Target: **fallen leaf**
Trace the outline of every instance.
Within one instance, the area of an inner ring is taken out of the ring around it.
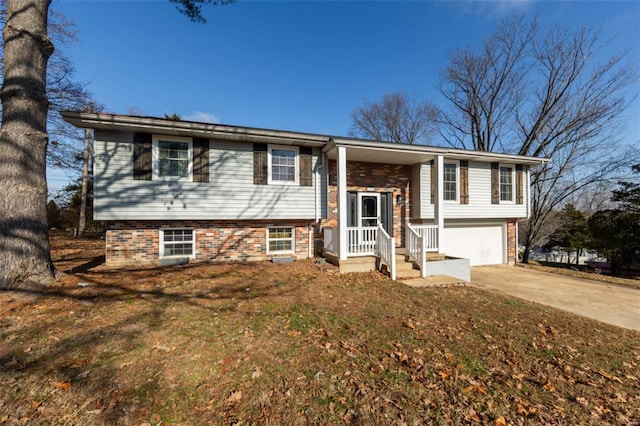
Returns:
[[[486,395],[486,390],[483,386],[473,384],[475,385],[471,385],[463,389],[463,391],[468,393],[473,391],[477,391],[478,392]]]
[[[576,400],[579,403],[584,406],[587,406],[588,404],[586,398],[582,397],[577,397]]]
[[[55,384],[55,387],[59,389],[68,390],[70,389],[71,385],[71,383],[67,381],[65,382],[59,382]]]
[[[228,403],[234,403],[240,401],[242,397],[242,392],[240,391],[236,391],[231,393],[227,400]]]
[[[553,392],[555,389],[551,383],[552,382],[547,382],[543,387],[544,389],[550,392]]]
[[[494,424],[494,426],[507,426],[507,423],[504,417],[503,416],[499,416],[499,417],[495,419]]]

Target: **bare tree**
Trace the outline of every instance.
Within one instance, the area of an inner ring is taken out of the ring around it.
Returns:
[[[364,106],[356,109],[351,113],[352,123],[351,135],[368,138],[380,141],[388,141],[397,143],[416,144],[424,144],[428,143],[435,130],[435,122],[438,109],[429,101],[417,99],[415,95],[408,95],[404,93],[397,92],[384,95],[379,102],[365,102]]]
[[[55,279],[55,270],[51,261],[48,236],[46,208],[47,201],[46,158],[48,141],[47,120],[49,101],[46,90],[48,61],[55,49],[48,35],[48,16],[50,0],[7,0],[5,25],[3,30],[4,46],[4,79],[0,95],[2,102],[2,123],[0,129],[0,228],[0,289],[32,285],[47,285]],[[193,0],[176,1],[184,5],[204,2]],[[196,15],[188,15],[194,21],[200,15],[199,8],[195,8]]]
[[[530,250],[542,237],[544,226],[552,211],[561,206],[573,193],[595,183],[613,179],[617,172],[628,166],[630,158],[637,158],[637,153],[625,152],[620,139],[620,118],[637,94],[635,89],[629,90],[637,80],[637,72],[632,64],[625,62],[626,53],[615,55],[603,63],[597,63],[603,45],[600,34],[593,30],[584,28],[573,31],[556,26],[542,28],[534,21],[528,23],[522,15],[503,21],[478,50],[469,47],[454,52],[450,63],[444,71],[439,88],[444,97],[450,101],[450,110],[440,112],[438,119],[442,135],[450,145],[485,151],[497,151],[537,157],[550,157],[553,161],[532,172],[532,213],[525,229],[523,262],[527,262]]]
[[[208,4],[217,5],[223,5],[233,3],[236,1],[234,0],[168,0],[172,3],[176,4],[178,11],[188,17],[191,21],[196,22],[205,23],[206,20],[203,16],[201,11],[202,5]]]
[[[81,236],[85,232],[86,224],[86,211],[89,181],[89,171],[90,161],[93,152],[92,147],[92,140],[93,133],[92,129],[85,128],[84,131],[84,141],[83,160],[82,175],[81,198],[79,219],[78,228],[78,232]],[[93,105],[90,103],[85,110],[85,111],[90,113],[94,111]]]

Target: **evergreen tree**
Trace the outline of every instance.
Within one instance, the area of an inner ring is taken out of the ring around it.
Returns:
[[[618,208],[600,211],[593,215],[589,221],[589,225],[593,238],[593,246],[605,255],[611,264],[614,275],[629,274],[632,266],[640,265],[640,183],[636,182],[619,182],[620,187],[613,192],[612,200],[618,203]],[[640,173],[640,164],[633,166],[635,173]]]
[[[590,245],[591,239],[590,231],[587,217],[572,204],[567,204],[562,211],[559,218],[561,224],[555,232],[551,235],[549,245],[563,248],[568,254],[567,263],[570,263],[570,255],[574,250],[576,254],[576,264],[578,264],[580,253]]]

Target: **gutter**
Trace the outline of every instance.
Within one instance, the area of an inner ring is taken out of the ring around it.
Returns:
[[[64,120],[78,127],[100,129],[126,128],[135,129],[143,131],[166,130],[184,134],[212,134],[234,140],[239,139],[261,138],[277,141],[281,143],[289,141],[308,146],[322,147],[328,142],[329,136],[308,133],[272,130],[266,129],[206,123],[183,121],[176,121],[150,117],[141,117],[101,113],[87,113],[71,111],[64,111],[60,113]]]
[[[373,151],[394,151],[420,155],[443,155],[450,159],[469,159],[482,160],[493,159],[532,165],[540,165],[549,162],[551,159],[508,154],[480,151],[475,151],[452,148],[447,148],[417,145],[412,145],[354,139],[344,139],[331,137],[327,145],[323,148],[323,152],[329,153],[337,147],[342,146],[349,148],[361,148]]]

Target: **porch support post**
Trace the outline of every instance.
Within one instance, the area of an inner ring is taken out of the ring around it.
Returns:
[[[339,260],[343,260],[347,259],[348,238],[347,233],[347,199],[346,164],[346,148],[343,146],[337,146],[337,183],[338,219],[338,256]]]
[[[438,155],[435,162],[436,172],[436,186],[435,209],[435,223],[437,226],[437,238],[438,250],[440,250],[441,244],[441,237],[444,226],[444,206],[443,183],[444,158],[442,155]]]

